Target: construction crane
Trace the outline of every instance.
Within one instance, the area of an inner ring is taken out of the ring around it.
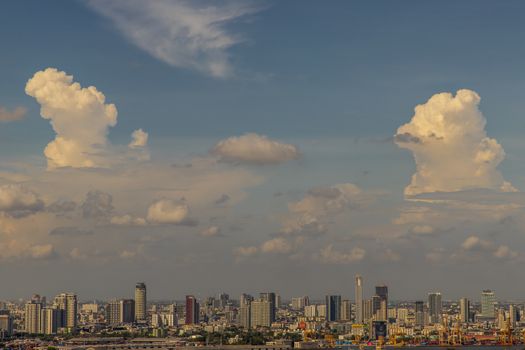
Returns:
[[[506,319],[505,325],[503,329],[501,329],[500,336],[500,344],[503,345],[512,345],[514,341],[513,336],[513,329],[510,323],[510,319]]]

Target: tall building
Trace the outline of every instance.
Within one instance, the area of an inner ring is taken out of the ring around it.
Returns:
[[[484,318],[495,318],[495,309],[496,299],[495,294],[493,291],[489,290],[483,290],[481,294],[481,316]]]
[[[276,294],[272,292],[263,292],[265,293],[260,293],[260,299],[267,301],[270,303],[270,324],[276,321]]]
[[[514,305],[511,304],[509,307],[509,317],[510,323],[512,327],[515,327],[518,322],[520,322],[520,309]]]
[[[140,282],[136,284],[135,291],[135,320],[138,322],[145,322],[147,319],[147,291],[146,286],[144,282]]]
[[[109,325],[118,325],[120,321],[119,312],[119,302],[116,300],[112,300],[106,304],[105,311],[105,315],[106,323]]]
[[[61,311],[55,308],[49,307],[44,307],[41,312],[41,327],[40,332],[44,334],[56,334],[60,325],[59,323],[61,319]]]
[[[382,321],[386,321],[388,316],[388,287],[385,285],[379,285],[381,286],[376,286],[375,289],[376,294],[379,298],[378,309],[377,307],[376,314],[376,319]]]
[[[339,295],[328,295],[325,297],[326,313],[326,320],[330,322],[337,321],[339,321],[341,318],[340,312],[341,308],[341,296]]]
[[[199,304],[196,298],[192,295],[187,295],[186,298],[186,307],[185,324],[198,324],[199,322]]]
[[[469,323],[470,321],[470,303],[469,299],[465,298],[461,298],[460,301],[460,322],[463,323]]]
[[[242,294],[241,297],[240,301],[239,316],[239,324],[246,329],[250,329],[251,327],[251,303],[253,299],[254,298],[249,295],[245,294]]]
[[[346,321],[350,321],[351,319],[351,304],[350,300],[342,300],[341,307],[340,315],[340,319]]]
[[[368,299],[363,302],[363,322],[367,322],[374,317],[374,303],[373,299]]]
[[[38,301],[30,301],[25,304],[25,316],[24,320],[25,332],[29,334],[37,334],[41,333],[41,318],[42,304]]]
[[[123,299],[119,301],[119,311],[120,323],[133,323],[135,318],[135,301],[132,299]]]
[[[252,328],[261,327],[270,327],[273,321],[272,322],[271,318],[273,303],[268,300],[263,298],[258,299],[251,302],[251,315],[250,324]]]
[[[61,293],[55,297],[54,302],[54,307],[59,310],[59,320],[58,322],[59,328],[64,328],[71,333],[76,331],[77,325],[77,298],[76,294],[70,293]]]
[[[363,294],[363,283],[362,278],[360,275],[356,275],[355,278],[355,301],[356,305],[355,310],[355,323],[362,324],[364,321],[364,315]]]
[[[425,311],[424,302],[422,301],[416,301],[415,304],[415,322],[416,326],[420,327],[424,327],[426,323],[425,320]]]
[[[2,338],[2,334],[7,335],[11,335],[13,331],[13,319],[12,317],[8,311],[2,311],[4,310],[0,311],[0,339]]]
[[[291,305],[292,309],[297,310],[302,310],[307,306],[309,305],[309,298],[306,296],[302,296],[304,297],[296,297],[292,298]]]
[[[442,300],[441,293],[437,292],[433,292],[428,294],[428,302],[429,318],[429,322],[432,324],[437,324],[441,322],[442,314]]]

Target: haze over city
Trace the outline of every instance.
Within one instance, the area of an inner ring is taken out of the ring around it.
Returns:
[[[148,284],[148,300],[182,300],[188,293],[200,298],[225,292],[237,298],[242,293],[276,292],[287,300],[304,294],[320,300],[333,293],[352,300],[356,274],[364,277],[364,295],[373,296],[375,286],[388,285],[388,300],[426,300],[429,292],[440,290],[443,300],[478,299],[482,290],[494,290],[499,300],[524,300],[525,196],[525,90],[523,1],[271,1],[143,1],[135,0],[23,1],[0,2],[0,296],[2,300],[28,299],[34,292],[51,297],[67,290],[82,300],[132,298],[137,281]]]

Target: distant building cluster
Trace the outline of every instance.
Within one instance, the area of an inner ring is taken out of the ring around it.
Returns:
[[[439,291],[428,292],[426,300],[394,301],[390,300],[388,285],[376,285],[372,296],[365,298],[363,276],[356,275],[353,299],[344,298],[340,295],[326,295],[324,300],[313,300],[307,296],[297,296],[283,302],[276,292],[262,292],[255,296],[243,293],[237,301],[224,292],[217,296],[200,299],[193,295],[186,295],[185,300],[176,302],[162,301],[152,302],[148,300],[146,283],[140,282],[135,285],[134,298],[113,299],[108,301],[79,302],[76,293],[60,293],[51,300],[37,294],[24,302],[0,302],[0,340],[31,338],[52,339],[56,336],[67,337],[145,337],[170,338],[184,344],[200,345],[204,343],[251,344],[263,342],[273,344],[280,341],[292,342],[298,348],[329,346],[340,344],[359,344],[381,341],[392,343],[449,345],[468,344],[513,344],[523,341],[524,324],[522,320],[524,309],[521,303],[497,301],[494,290],[482,290],[479,301],[473,302],[467,298],[456,300],[445,300]]]

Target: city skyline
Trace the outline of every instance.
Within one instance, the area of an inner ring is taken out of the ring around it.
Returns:
[[[440,292],[443,299],[479,298],[479,290],[492,289],[500,300],[524,300],[525,226],[525,98],[525,72],[522,68],[525,2],[516,0],[442,1],[335,1],[328,6],[317,1],[235,0],[89,0],[67,1],[10,0],[0,3],[0,235],[0,300],[72,292],[82,299],[127,299],[170,300],[211,295],[252,293],[262,315],[268,308],[259,292],[273,291],[287,298],[305,295],[315,298],[343,295],[345,300],[356,298],[355,275],[363,276],[363,311],[371,306],[364,301],[377,294],[373,308],[385,313],[389,300],[426,300],[429,292]],[[147,293],[141,289],[128,289],[142,280],[148,287]],[[334,318],[342,301],[332,298]],[[132,311],[146,317],[143,303]]]

